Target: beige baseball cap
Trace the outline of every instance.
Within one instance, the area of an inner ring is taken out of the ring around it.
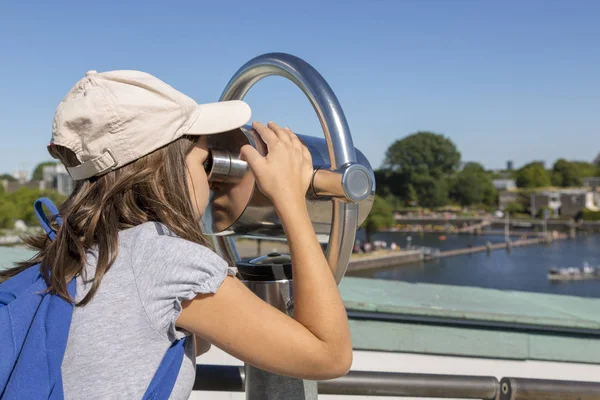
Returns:
[[[67,169],[73,180],[82,180],[117,169],[150,153],[174,141],[184,135],[209,135],[236,129],[248,123],[251,117],[250,107],[244,101],[227,101],[203,104],[198,104],[191,98],[148,73],[131,70],[101,72],[89,71],[69,92],[58,106],[53,121],[51,145],[64,146],[75,153],[81,164]]]

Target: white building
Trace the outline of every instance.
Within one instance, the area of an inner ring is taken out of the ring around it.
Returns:
[[[23,184],[29,181],[29,172],[26,170],[18,170],[13,173],[13,177],[19,182],[17,183]]]
[[[515,180],[511,179],[494,179],[492,182],[497,191],[509,191],[514,190],[517,188]]]
[[[68,173],[64,165],[60,164],[50,165],[43,168],[43,180],[45,188],[57,190],[61,195],[70,195],[73,190],[74,186],[74,181]]]

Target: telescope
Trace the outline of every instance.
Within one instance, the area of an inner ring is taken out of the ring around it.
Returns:
[[[326,258],[338,285],[346,272],[356,237],[356,231],[369,214],[375,197],[375,180],[372,168],[364,154],[355,148],[345,115],[332,89],[316,69],[298,57],[283,53],[268,53],[250,60],[235,73],[221,95],[220,101],[242,100],[251,87],[265,77],[276,75],[289,79],[304,93],[314,109],[323,131],[323,138],[297,134],[312,155],[313,171],[311,183],[306,195],[306,205],[316,234],[326,245],[324,249]],[[272,253],[249,259],[240,259],[233,238],[247,236],[268,239],[285,239],[283,228],[271,201],[261,193],[246,162],[238,158],[241,147],[248,144],[256,148],[262,155],[266,155],[266,145],[249,125],[223,134],[207,136],[209,156],[204,166],[210,183],[210,198],[202,222],[206,233],[210,234],[216,253],[235,263],[243,282],[261,298],[289,315],[293,315],[292,271],[290,255]],[[276,399],[304,400],[317,398],[317,383],[268,373],[246,364],[245,368],[246,396],[247,400]]]

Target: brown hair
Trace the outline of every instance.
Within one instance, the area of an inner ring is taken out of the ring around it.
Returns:
[[[204,236],[190,199],[187,182],[186,156],[196,143],[196,137],[185,136],[131,163],[107,174],[87,180],[77,181],[73,192],[58,209],[64,225],[59,228],[54,222],[53,226],[57,233],[56,240],[50,241],[45,233],[25,238],[26,243],[39,251],[32,259],[19,263],[13,268],[0,272],[0,283],[39,262],[42,275],[48,284],[49,291],[71,302],[67,287],[69,281],[80,274],[85,274],[86,252],[93,246],[97,247],[98,254],[96,270],[91,289],[78,305],[86,305],[95,294],[104,275],[110,268],[117,256],[119,231],[150,221],[160,222],[181,238],[207,246],[208,242]],[[51,146],[49,150],[52,156],[59,159],[67,166],[78,166],[79,162],[73,152],[61,146]]]

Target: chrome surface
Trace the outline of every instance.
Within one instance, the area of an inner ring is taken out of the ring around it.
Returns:
[[[320,121],[327,144],[328,162],[331,169],[339,170],[357,162],[357,157],[348,125],[340,104],[329,85],[317,70],[300,58],[284,53],[269,53],[257,57],[249,61],[236,72],[221,96],[220,100],[238,100],[243,98],[253,85],[263,78],[274,75],[285,77],[295,83],[304,93],[311,103]],[[355,237],[358,221],[358,204],[333,199],[330,203],[332,214],[326,257],[338,284],[346,271]],[[344,190],[352,196],[362,192],[358,188],[361,184],[351,184]],[[264,224],[256,227],[257,231],[243,232],[249,234],[260,234],[260,230],[265,228]],[[276,216],[268,213],[264,216],[269,224]],[[373,189],[375,182],[371,173],[372,185]],[[257,220],[247,221],[250,225]],[[284,234],[280,229],[279,234]],[[218,248],[217,251],[225,251]]]
[[[239,149],[233,150],[236,146],[240,147],[250,142],[262,153],[266,152],[266,146],[251,127],[245,127],[233,132],[208,138],[208,144],[211,156],[205,166],[211,186],[212,196],[206,210],[204,218],[213,221],[209,232],[220,235],[253,235],[272,238],[278,238],[284,236],[284,231],[272,202],[256,188],[254,179],[246,163],[232,154],[239,154]],[[371,167],[367,159],[360,151],[356,150],[358,162],[334,171],[329,168],[328,150],[325,139],[302,135],[297,135],[305,144],[311,154],[315,170],[311,186],[307,192],[307,207],[315,232],[319,235],[330,235],[333,217],[332,199],[337,199],[343,202],[358,202],[358,225],[365,220],[371,210],[375,190]],[[218,146],[229,146],[225,150]]]
[[[440,398],[485,399],[489,400],[496,399],[499,392],[499,384],[496,377],[451,375],[418,374],[362,371],[351,371],[345,376],[330,380],[318,382],[318,394],[343,395],[381,396],[402,396]],[[238,392],[244,391],[245,377],[241,368],[233,366],[198,365],[194,390],[210,391],[217,390],[221,391]]]
[[[207,175],[209,182],[228,183],[237,183],[243,179],[249,168],[247,163],[232,155],[229,151],[218,149],[211,149],[207,160],[205,164],[206,165]]]
[[[600,383],[596,382],[561,381],[523,378],[517,378],[505,377],[500,382],[500,400],[581,400],[600,400]]]
[[[281,399],[296,400],[317,400],[317,382],[298,379],[266,372],[249,364],[245,364],[243,384],[247,400],[277,400]],[[276,264],[284,264],[289,263],[289,256],[285,255],[259,257],[250,261],[249,264],[264,265],[272,265],[272,272],[275,279],[267,281],[247,279],[242,278],[242,282],[263,300],[288,315],[293,316],[293,285],[291,280],[278,278],[286,278],[282,266]]]
[[[498,381],[496,377],[453,375],[419,374],[361,371],[350,371],[346,376],[331,380],[318,382],[318,393],[336,395],[395,396],[427,397],[434,398],[464,398],[512,400],[600,400],[600,383],[596,382],[550,380],[506,377]],[[209,391],[217,390],[221,391],[238,392],[244,391],[244,373],[242,368],[234,366],[208,365],[197,365],[197,372],[194,390]]]

